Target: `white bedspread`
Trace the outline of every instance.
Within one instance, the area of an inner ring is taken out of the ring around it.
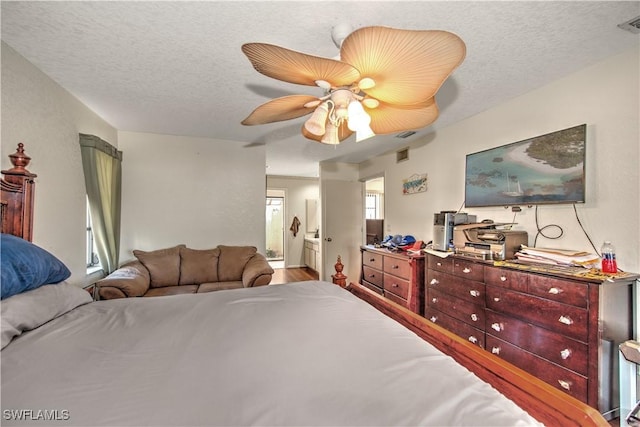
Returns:
[[[405,328],[341,288],[324,282],[304,282],[204,294],[102,301],[86,304],[14,340],[1,352],[3,425],[46,425],[171,426],[256,425],[261,426],[310,425],[337,426],[463,425],[512,426],[536,424],[534,420],[487,384]],[[46,410],[62,421],[15,421],[19,410],[32,410],[32,419]]]

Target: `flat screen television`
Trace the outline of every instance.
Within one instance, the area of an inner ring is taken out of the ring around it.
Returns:
[[[561,203],[585,203],[585,173],[586,123],[577,126],[475,153],[466,155],[465,182],[465,207],[473,207],[531,205]]]

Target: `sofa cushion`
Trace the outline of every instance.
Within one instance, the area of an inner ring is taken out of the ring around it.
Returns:
[[[197,293],[198,285],[185,285],[183,286],[171,286],[155,288],[149,290],[144,296],[145,297],[163,296],[185,294],[192,294]]]
[[[218,259],[220,252],[219,248],[204,250],[190,249],[185,247],[180,249],[180,256],[181,260],[180,271],[180,285],[199,284],[209,282],[218,282]]]
[[[134,250],[133,254],[148,270],[150,274],[150,287],[154,288],[168,286],[178,286],[180,277],[180,249],[186,247],[186,245],[179,245],[170,248],[147,252],[139,250]]]
[[[218,281],[241,281],[245,265],[257,252],[257,248],[252,246],[229,246],[219,245],[220,253],[218,264]]]
[[[231,282],[220,282],[204,283],[199,286],[197,293],[213,292],[213,291],[233,289],[239,289],[244,287],[242,281],[233,281]]]

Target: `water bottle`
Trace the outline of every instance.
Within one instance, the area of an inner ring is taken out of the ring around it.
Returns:
[[[601,256],[602,260],[601,267],[602,272],[607,273],[617,273],[617,264],[616,260],[615,249],[610,241],[605,241],[601,249]]]

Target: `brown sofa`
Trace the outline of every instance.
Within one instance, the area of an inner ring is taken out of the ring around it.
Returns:
[[[201,250],[187,248],[185,244],[173,247],[149,252],[134,250],[135,260],[128,262],[106,277],[96,283],[100,299],[110,299],[130,297],[171,295],[209,292],[219,290],[268,285],[274,272],[263,255],[257,252],[257,248],[250,246],[219,246],[213,249]]]

